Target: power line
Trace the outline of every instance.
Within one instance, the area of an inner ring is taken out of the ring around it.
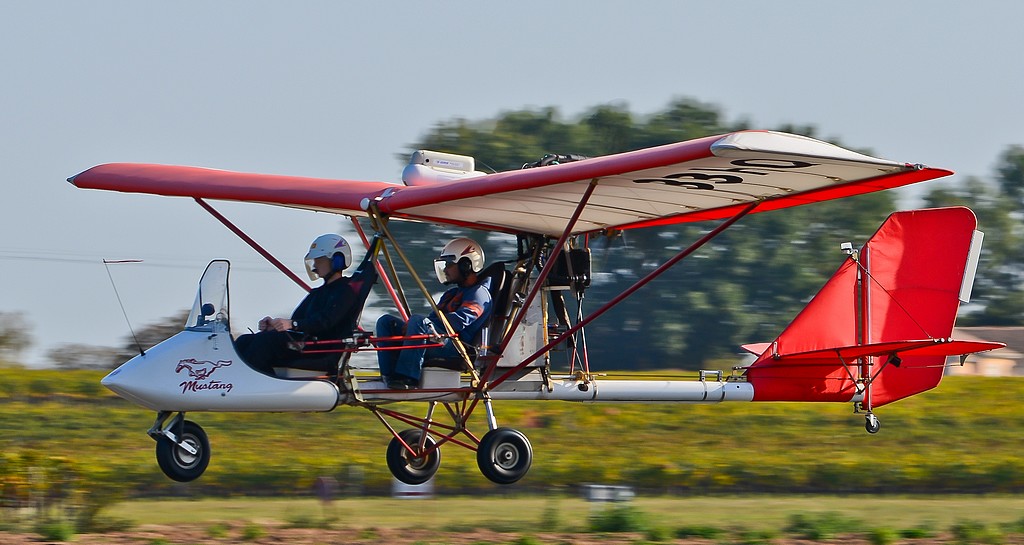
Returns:
[[[195,270],[204,266],[209,261],[203,260],[194,260],[190,262],[177,263],[168,261],[164,258],[160,259],[131,259],[115,260],[93,257],[74,257],[62,256],[58,254],[48,255],[44,252],[36,253],[16,253],[9,250],[0,249],[0,261],[32,261],[54,263],[67,263],[76,264],[99,265],[105,262],[122,261],[132,265],[168,269],[178,269]],[[232,270],[239,271],[263,273],[278,273],[278,271],[269,266],[261,266],[255,261],[232,261]]]

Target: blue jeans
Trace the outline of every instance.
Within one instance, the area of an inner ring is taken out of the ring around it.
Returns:
[[[460,356],[451,339],[445,339],[441,347],[422,347],[429,342],[425,339],[411,339],[404,341],[380,342],[379,347],[391,347],[402,346],[402,349],[392,350],[378,350],[377,355],[380,372],[383,377],[390,377],[397,374],[416,380],[420,379],[424,358],[458,359]],[[432,334],[439,330],[426,316],[412,315],[407,324],[400,317],[384,314],[377,320],[375,332],[377,337],[410,336]]]

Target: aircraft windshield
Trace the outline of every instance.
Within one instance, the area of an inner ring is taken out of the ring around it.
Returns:
[[[202,328],[212,330],[215,323],[227,328],[229,322],[228,303],[228,274],[230,266],[229,262],[224,260],[215,260],[208,265],[199,283],[199,287],[194,304],[185,325],[187,329]]]

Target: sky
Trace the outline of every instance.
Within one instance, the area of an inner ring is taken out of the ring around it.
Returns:
[[[1002,151],[1024,142],[1022,2],[917,0],[841,2],[539,1],[494,2],[240,1],[201,2],[0,0],[0,312],[22,314],[34,342],[21,359],[30,366],[48,366],[47,352],[74,343],[104,346],[123,345],[130,322],[136,329],[190,307],[205,263],[217,257],[231,260],[232,322],[254,326],[261,315],[288,315],[304,293],[189,199],[75,189],[65,179],[94,165],[109,162],[147,162],[353,180],[399,181],[404,156],[432,126],[457,118],[484,120],[510,110],[555,106],[569,120],[605,103],[625,105],[636,115],[657,113],[675,98],[690,97],[719,108],[726,119],[769,130],[785,123],[816,126],[819,135],[884,158],[951,169],[958,173],[944,183],[961,183],[967,176],[990,177]],[[308,243],[319,234],[339,231],[346,218],[244,203],[212,204],[301,276]],[[143,263],[103,266],[102,259],[142,259]],[[915,191],[907,191],[901,201],[913,207]]]

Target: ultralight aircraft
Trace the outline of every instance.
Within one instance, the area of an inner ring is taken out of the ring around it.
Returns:
[[[228,262],[216,259],[206,269],[184,330],[120,366],[101,381],[116,394],[158,413],[148,433],[156,442],[157,464],[170,479],[189,482],[204,473],[211,455],[207,434],[184,414],[203,411],[330,411],[342,404],[371,411],[391,434],[385,461],[396,478],[411,485],[426,482],[439,470],[442,446],[453,445],[475,450],[480,472],[496,484],[513,484],[527,473],[534,458],[531,443],[521,431],[499,425],[493,402],[503,400],[707,403],[734,401],[851,402],[871,434],[879,430],[876,408],[937,386],[949,358],[997,348],[1003,344],[950,338],[959,304],[969,300],[982,241],[973,212],[963,207],[894,212],[860,249],[844,243],[845,259],[821,290],[774,341],[743,346],[756,357],[726,377],[722,371],[700,371],[698,380],[609,380],[592,371],[582,333],[584,327],[747,215],[904,186],[949,175],[951,171],[875,158],[806,137],[754,129],[595,158],[553,154],[520,170],[488,174],[477,171],[472,157],[418,150],[403,173],[403,184],[280,176],[150,164],[103,164],[68,179],[77,187],[191,198],[302,286],[309,287],[211,206],[206,200],[245,201],[348,215],[368,251],[354,275],[362,280],[364,298],[374,284],[383,286],[405,318],[410,308],[396,268],[400,262],[428,301],[431,295],[388,226],[395,219],[493,231],[516,236],[515,259],[492,263],[480,274],[489,278],[494,310],[479,347],[460,342],[449,324],[430,342],[453,338],[461,356],[457,361],[427,361],[417,389],[391,390],[382,379],[353,371],[352,353],[377,350],[381,340],[355,326],[350,337],[339,340],[306,340],[303,350],[337,355],[330,370],[311,375],[279,368],[273,377],[254,371],[236,353],[229,321]],[[581,296],[592,280],[589,240],[597,234],[714,219],[718,225],[592,313],[569,317],[564,297]],[[570,371],[552,371],[552,349],[565,346]],[[482,405],[486,430],[479,436],[470,429],[471,418]],[[402,412],[396,402],[425,402],[425,415]],[[685,362],[666,362],[666,366],[686,368]]]

